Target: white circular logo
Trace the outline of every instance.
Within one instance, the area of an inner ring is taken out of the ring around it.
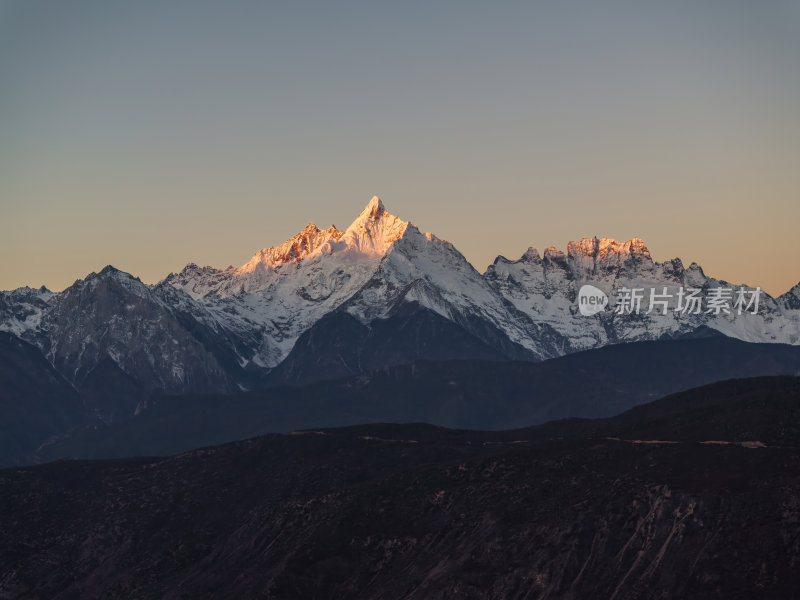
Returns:
[[[591,316],[603,311],[608,304],[608,297],[604,291],[592,285],[586,284],[581,287],[578,294],[578,307],[581,314],[585,316]]]

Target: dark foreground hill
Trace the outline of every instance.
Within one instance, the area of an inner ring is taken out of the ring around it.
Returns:
[[[720,336],[700,339],[622,344],[574,354],[538,363],[522,362],[472,361],[423,362],[386,368],[341,380],[298,387],[280,387],[232,395],[192,395],[154,398],[135,418],[106,425],[94,426],[52,439],[24,462],[41,462],[62,458],[108,458],[138,455],[165,455],[274,432],[288,432],[296,429],[343,426],[372,422],[424,422],[451,428],[494,430],[517,428],[569,417],[595,418],[612,416],[637,405],[686,389],[726,379],[770,375],[800,375],[800,346],[773,344],[751,344]]]
[[[0,598],[256,598],[483,599],[796,598],[800,593],[800,379],[784,377],[724,382],[673,396],[603,421],[569,420],[521,430],[502,432],[455,431],[424,425],[372,425],[257,438],[167,458],[61,462],[0,472]]]

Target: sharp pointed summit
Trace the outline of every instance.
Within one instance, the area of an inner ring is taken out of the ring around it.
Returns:
[[[342,241],[349,250],[372,256],[384,255],[392,244],[403,236],[408,226],[407,222],[389,213],[378,196],[374,196],[351,225],[347,229],[342,237]]]
[[[377,196],[373,196],[370,201],[360,214],[358,219],[365,218],[371,218],[373,219],[378,218],[385,213],[385,208],[381,199]]]

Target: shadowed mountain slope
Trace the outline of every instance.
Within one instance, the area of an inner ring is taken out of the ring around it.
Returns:
[[[381,422],[425,422],[446,427],[476,429],[509,429],[571,417],[609,417],[637,405],[689,388],[735,377],[767,375],[794,375],[800,373],[800,347],[749,343],[722,337],[616,345],[538,363],[475,361],[426,362],[377,370],[345,379],[300,387],[283,387],[232,395],[173,396],[153,398],[146,409],[130,420],[81,431],[50,445],[30,460],[43,461],[69,457],[101,458],[140,455],[163,455],[272,432],[286,432],[299,429]]]

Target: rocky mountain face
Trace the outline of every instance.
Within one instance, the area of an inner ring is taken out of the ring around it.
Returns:
[[[189,390],[222,392],[235,390],[232,379],[211,351],[201,343],[204,311],[198,305],[189,320],[179,318],[181,305],[163,293],[161,288],[146,285],[136,278],[108,266],[99,273],[93,273],[58,294],[43,290],[18,290],[5,294],[4,323],[7,329],[38,347],[49,363],[78,390],[85,391],[100,418],[131,415],[140,401],[154,391],[185,392]],[[206,332],[207,339],[215,338],[214,334]],[[120,394],[128,400],[120,404]]]
[[[79,387],[103,359],[110,358],[119,368],[137,381],[167,392],[214,390],[219,391],[229,389],[226,374],[212,354],[181,324],[170,306],[152,289],[126,273],[107,267],[102,271],[76,283],[60,294],[42,320],[41,328],[46,340],[42,345],[45,355],[59,371],[66,374]]]
[[[757,313],[736,311],[709,313],[706,308],[710,292],[714,288],[731,288],[732,302],[739,287],[752,293],[753,287],[736,285],[706,276],[701,267],[695,263],[686,268],[679,258],[661,263],[653,261],[643,241],[637,238],[624,243],[594,237],[568,243],[566,255],[550,246],[541,257],[535,248],[530,248],[515,262],[499,256],[484,275],[500,293],[530,318],[549,325],[569,342],[568,350],[586,349],[612,343],[681,337],[704,327],[711,328],[731,337],[754,342],[800,343],[800,320],[798,286],[776,299],[760,293]],[[579,314],[576,301],[579,289],[588,283],[606,292],[612,305],[621,288],[642,289],[644,298],[639,313],[623,314],[610,309],[589,317]],[[699,314],[677,310],[679,289],[698,289],[703,308]],[[666,310],[656,303],[650,312],[650,291],[669,296]]]
[[[268,380],[273,383],[298,385],[321,381],[329,381],[382,368],[408,364],[409,356],[419,360],[486,360],[501,361],[507,358],[494,347],[438,314],[412,303],[404,306],[404,310],[396,311],[386,317],[364,324],[346,311],[336,311],[324,317],[301,335],[289,354],[269,375]]]
[[[778,300],[783,308],[788,311],[795,310],[800,310],[800,283],[799,283],[789,291],[781,296],[780,296]]]
[[[270,433],[283,433],[301,429],[374,423],[422,422],[459,429],[513,429],[560,419],[608,417],[669,394],[725,379],[770,375],[800,375],[800,346],[748,343],[719,335],[713,337],[610,345],[541,362],[485,360],[427,361],[372,370],[333,381],[296,385],[296,369],[309,368],[326,376],[342,362],[369,361],[374,356],[317,352],[318,339],[302,340],[297,344],[307,344],[297,362],[287,359],[278,369],[293,384],[236,394],[194,394],[152,397],[134,418],[82,429],[50,440],[46,445],[20,457],[0,457],[0,464],[30,464],[68,458],[103,458],[170,454]],[[368,331],[355,318],[337,316],[329,331],[345,327],[347,335],[362,336],[363,348],[376,349]],[[393,330],[415,324],[385,320],[389,331],[379,332],[393,338]],[[446,326],[449,322],[438,316],[439,321],[420,323],[425,327]],[[393,357],[377,356],[376,360],[389,361]]]
[[[500,257],[481,275],[453,245],[389,213],[376,196],[346,230],[320,229],[312,223],[281,245],[260,250],[241,267],[221,270],[192,264],[151,286],[110,266],[58,293],[27,288],[0,293],[0,331],[8,331],[38,347],[49,361],[74,387],[101,390],[104,382],[126,382],[125,401],[105,408],[101,397],[94,403],[104,419],[136,408],[139,399],[155,392],[215,392],[257,388],[270,380],[297,383],[422,359],[473,358],[540,360],[614,343],[686,337],[708,329],[751,342],[800,343],[800,284],[779,298],[761,297],[758,314],[686,314],[672,310],[620,315],[609,309],[589,317],[580,314],[575,300],[582,284],[591,283],[611,296],[624,286],[676,290],[680,287],[698,288],[707,300],[712,288],[729,284],[706,276],[696,263],[685,268],[679,259],[657,264],[639,238],[624,243],[590,237],[568,245],[566,254],[549,247],[542,256],[532,247],[516,262]],[[346,324],[348,317],[355,321],[345,328],[331,328],[332,323]]]
[[[509,432],[454,431],[418,424],[380,424],[267,436],[167,458],[141,458],[111,461],[63,461],[33,468],[0,470],[0,598],[101,598],[430,599],[521,600],[525,598],[643,600],[668,598],[773,599],[800,596],[800,431],[797,426],[800,386],[796,377],[729,381],[689,392],[601,421],[569,421]]]

